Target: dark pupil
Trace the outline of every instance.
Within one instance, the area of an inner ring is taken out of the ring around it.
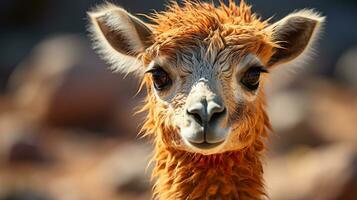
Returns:
[[[157,69],[153,71],[152,74],[154,82],[154,85],[157,90],[161,90],[166,88],[166,87],[170,85],[171,81],[168,75],[164,70],[160,69]]]
[[[259,84],[260,75],[261,71],[260,70],[256,68],[251,68],[253,69],[250,69],[245,73],[243,79],[242,77],[242,82],[244,86],[248,88],[250,90],[256,90],[258,88]]]

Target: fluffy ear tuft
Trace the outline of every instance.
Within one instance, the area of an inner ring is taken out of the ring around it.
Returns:
[[[312,47],[314,43],[318,38],[322,26],[325,20],[325,18],[318,13],[312,10],[305,9],[300,11],[295,12],[287,16],[281,20],[267,27],[268,31],[272,31],[273,42],[279,45],[279,47],[276,47],[273,55],[268,63],[269,66],[277,65],[291,61],[297,58],[305,58],[311,51]]]
[[[141,62],[138,57],[146,48],[152,44],[151,38],[152,32],[146,24],[120,7],[108,3],[101,6],[88,13],[90,20],[89,30],[94,43],[94,47],[105,60],[111,64],[113,70],[128,74],[127,73],[133,72],[137,74],[143,74],[144,69]]]

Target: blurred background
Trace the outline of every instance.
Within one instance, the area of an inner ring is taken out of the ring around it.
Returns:
[[[91,48],[86,29],[87,24],[86,11],[103,2],[94,0],[0,0],[0,189],[0,200],[132,200],[149,199],[151,195],[150,168],[146,170],[147,162],[150,157],[152,148],[149,142],[136,137],[143,115],[133,116],[136,105],[140,104],[145,94],[135,95],[139,83],[129,75],[125,80],[121,74],[112,74]],[[274,15],[273,22],[297,9],[315,8],[327,17],[327,23],[313,59],[305,66],[283,66],[274,72],[268,87],[268,109],[275,131],[268,142],[269,148],[264,162],[267,190],[272,200],[357,200],[357,2],[353,0],[309,0],[289,1],[283,0],[261,1],[247,0],[254,5],[253,9],[265,19]],[[159,0],[118,0],[114,2],[134,13],[147,13],[156,10],[162,10],[167,1]]]

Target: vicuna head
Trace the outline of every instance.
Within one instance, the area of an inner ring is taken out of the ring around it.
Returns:
[[[156,142],[166,147],[182,151],[207,155],[223,153],[229,151],[238,151],[253,144],[270,126],[264,109],[265,99],[263,88],[269,71],[281,64],[289,62],[306,55],[317,36],[324,18],[310,10],[304,10],[292,13],[276,23],[270,24],[268,20],[261,20],[257,15],[253,14],[250,7],[242,1],[238,7],[232,0],[227,7],[222,2],[218,7],[208,3],[192,2],[187,0],[181,5],[172,2],[166,11],[153,14],[150,18],[151,24],[145,23],[121,8],[111,4],[106,5],[90,12],[91,28],[96,48],[104,58],[112,65],[114,70],[124,73],[133,73],[141,79],[147,88],[147,101],[144,109],[148,110],[148,114],[144,129],[148,135],[154,136]]]

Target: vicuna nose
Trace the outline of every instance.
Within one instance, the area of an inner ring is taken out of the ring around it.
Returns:
[[[202,100],[202,101],[192,104],[187,110],[187,114],[192,116],[195,120],[203,126],[207,126],[210,123],[215,121],[219,118],[224,115],[225,111],[226,110],[224,106],[219,103],[214,101],[210,101]]]

